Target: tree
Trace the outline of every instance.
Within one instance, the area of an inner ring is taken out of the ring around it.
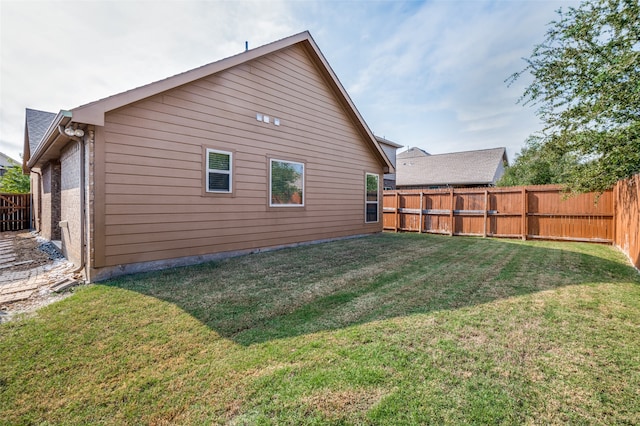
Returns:
[[[593,0],[582,2],[578,8],[569,8],[565,14],[560,8],[558,20],[551,22],[544,42],[536,46],[524,69],[508,78],[509,85],[529,72],[533,79],[518,102],[538,106],[537,114],[545,124],[542,141],[545,147],[541,153],[569,154],[577,158],[565,182],[571,190],[582,192],[606,190],[618,181],[640,172],[640,5],[637,0]]]
[[[548,145],[545,145],[543,137],[533,135],[527,140],[524,147],[516,157],[513,165],[507,167],[504,174],[497,183],[498,186],[540,185],[551,184],[563,184],[569,181],[572,171],[578,164],[578,161],[574,154],[555,152],[550,150]]]
[[[8,168],[4,175],[0,179],[0,192],[11,193],[30,193],[30,177],[23,174],[21,166],[17,165]]]

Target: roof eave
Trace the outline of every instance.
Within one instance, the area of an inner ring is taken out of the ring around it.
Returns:
[[[321,69],[325,71],[329,81],[333,83],[334,88],[338,93],[345,104],[345,108],[347,112],[358,126],[362,132],[371,142],[371,146],[374,147],[375,154],[384,166],[383,168],[385,173],[395,173],[395,168],[380,145],[376,137],[366,123],[330,65],[315,42],[310,33],[306,32],[307,37],[306,40],[308,42],[307,46],[312,49],[314,53],[314,57],[319,59],[322,65]]]
[[[402,145],[386,139],[382,137],[376,136],[376,140],[380,143],[388,145],[397,149],[400,148],[405,147]]]

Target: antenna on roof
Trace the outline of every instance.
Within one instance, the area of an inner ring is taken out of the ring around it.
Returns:
[[[248,51],[249,49],[248,45],[249,47],[248,41],[245,41],[245,51]]]

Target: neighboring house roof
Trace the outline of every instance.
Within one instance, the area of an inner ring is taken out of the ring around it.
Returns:
[[[366,140],[374,153],[390,172],[393,172],[393,165],[389,160],[347,93],[309,32],[300,33],[191,70],[168,78],[77,107],[69,111],[62,110],[54,119],[36,150],[32,154],[27,164],[30,168],[38,164],[42,164],[58,155],[60,150],[69,139],[57,133],[60,125],[67,126],[71,123],[85,124],[103,126],[106,113],[116,109],[169,90],[278,51],[294,45],[299,44],[304,48],[343,106],[346,113]]]
[[[14,160],[10,157],[1,152],[0,153],[0,167],[2,168],[11,167],[19,164],[18,162]]]
[[[503,165],[507,164],[506,149],[502,147],[498,148],[434,155],[406,158],[401,159],[399,154],[397,161],[397,177],[396,182],[397,186],[480,185],[494,184],[504,171]]]
[[[23,168],[26,168],[26,165],[30,158],[30,153],[35,152],[40,142],[54,120],[57,114],[26,108],[25,131],[25,137],[23,149]]]
[[[414,147],[410,148],[406,151],[397,154],[397,158],[400,159],[412,158],[419,157],[424,157],[432,155],[420,148]]]
[[[376,140],[380,143],[396,148],[400,148],[404,146],[394,142],[393,142],[383,137],[377,136],[376,135]]]

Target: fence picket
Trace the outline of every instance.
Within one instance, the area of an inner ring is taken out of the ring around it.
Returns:
[[[512,238],[602,242],[613,243],[614,237],[613,192],[609,191],[602,194],[583,194],[567,198],[559,186],[533,186],[514,188],[451,188],[443,190],[389,190],[384,193],[383,217],[393,218],[385,221],[384,229],[398,231],[441,233],[452,235],[470,235]],[[420,207],[408,201],[420,196]]]
[[[31,228],[31,194],[14,194],[0,193],[0,232],[9,231],[17,231]]]

